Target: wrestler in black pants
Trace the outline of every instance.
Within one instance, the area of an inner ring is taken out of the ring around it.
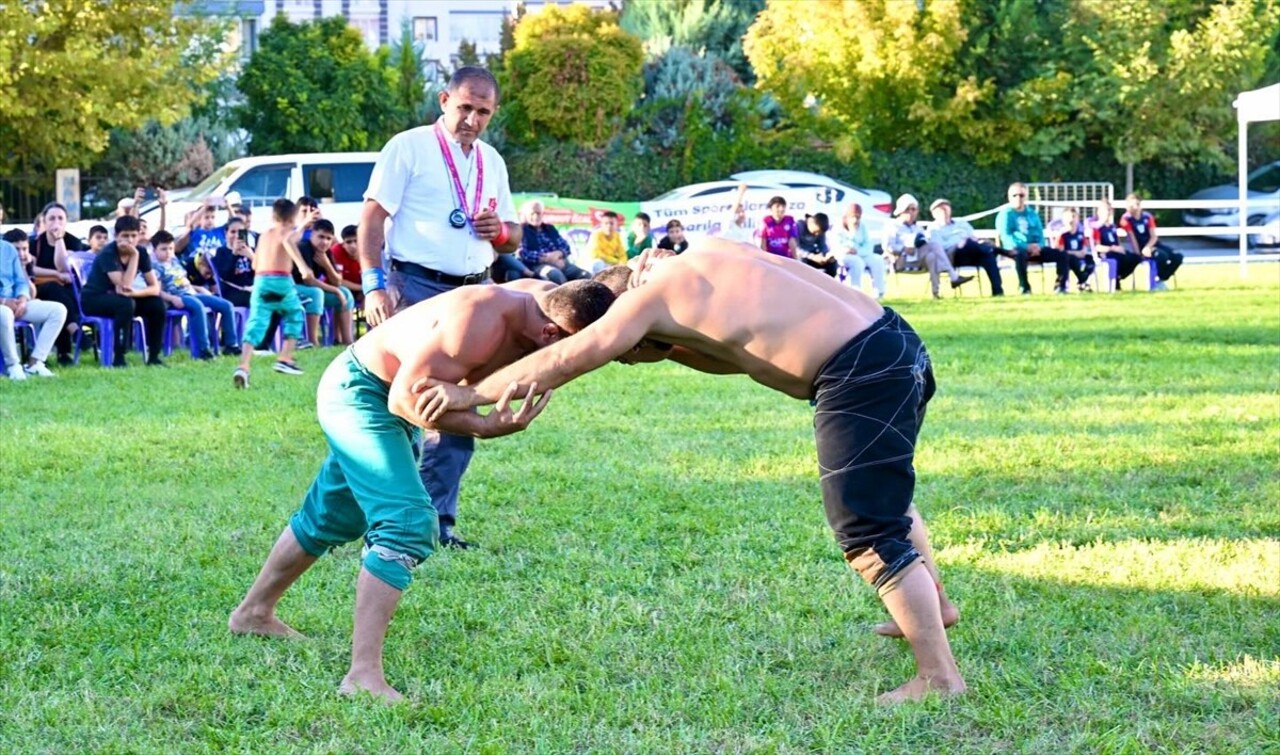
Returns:
[[[83,295],[81,303],[84,314],[97,317],[110,318],[113,322],[116,340],[113,366],[124,366],[126,353],[132,341],[132,320],[136,317],[142,317],[149,354],[147,358],[148,363],[159,363],[166,317],[166,308],[163,300],[156,296],[133,298],[110,292]]]

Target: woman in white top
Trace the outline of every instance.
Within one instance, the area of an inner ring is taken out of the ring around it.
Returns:
[[[844,254],[842,260],[852,287],[861,289],[863,270],[870,271],[876,299],[882,299],[885,294],[885,280],[886,266],[884,258],[874,252],[874,245],[861,221],[862,209],[858,203],[852,203],[844,214],[841,225],[835,230],[833,251]]]

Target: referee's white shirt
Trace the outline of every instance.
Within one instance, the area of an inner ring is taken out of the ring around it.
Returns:
[[[492,264],[496,254],[491,243],[476,238],[469,224],[458,230],[449,224],[449,214],[461,206],[432,124],[401,132],[388,141],[382,150],[372,172],[365,199],[377,201],[390,215],[390,229],[386,236],[389,259],[411,262],[448,274],[462,276],[481,272]],[[485,175],[481,193],[481,209],[492,206],[503,222],[518,222],[510,190],[506,163],[494,148],[479,140],[474,141],[471,156],[465,156],[458,141],[444,131],[460,180],[465,183],[466,201],[471,208],[479,175],[474,157],[482,151]]]

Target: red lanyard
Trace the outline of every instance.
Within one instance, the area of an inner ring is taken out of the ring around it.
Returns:
[[[444,130],[439,121],[436,121],[434,130],[455,189],[461,208],[469,222],[480,211],[484,173],[483,159],[482,152],[478,144],[472,145],[476,152],[476,180],[474,196],[474,210],[468,207],[465,197],[465,190],[445,136]]]

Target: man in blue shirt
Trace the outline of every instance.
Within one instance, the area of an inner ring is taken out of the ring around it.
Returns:
[[[33,300],[33,288],[27,276],[24,263],[16,247],[7,241],[0,240],[0,354],[8,377],[12,380],[25,380],[27,376],[54,377],[45,362],[65,322],[67,310],[61,303]],[[35,345],[26,364],[21,363],[16,345],[15,323],[20,320],[38,326]]]
[[[1031,289],[1027,275],[1028,262],[1033,257],[1042,264],[1054,263],[1056,268],[1055,283],[1055,293],[1065,294],[1069,272],[1067,255],[1063,252],[1045,245],[1044,228],[1037,212],[1026,204],[1028,189],[1024,183],[1016,182],[1009,187],[1008,194],[1009,204],[1000,211],[997,217],[996,226],[1002,248],[1012,250],[1016,253],[1015,264],[1021,295],[1031,295]]]

